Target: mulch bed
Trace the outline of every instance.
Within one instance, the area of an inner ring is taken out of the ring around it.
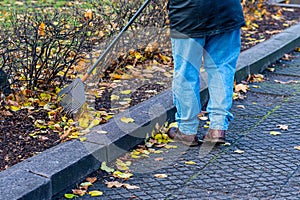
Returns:
[[[11,112],[11,116],[2,115],[1,112],[5,112],[5,108],[1,105],[0,108],[0,171],[41,152],[61,142],[59,135],[51,130],[41,130],[39,136],[32,136],[31,133],[37,129],[34,125],[34,119],[39,119],[47,121],[48,115],[45,111],[33,110],[30,112],[27,110],[20,110],[15,112]],[[255,23],[259,26],[254,30],[242,31],[242,49],[243,51],[250,48],[259,42],[269,39],[274,34],[287,28],[287,23],[291,23],[290,25],[294,24],[299,21],[300,9],[293,12],[288,11],[284,11],[281,13],[286,23],[280,23],[271,17]],[[148,82],[139,84],[141,85],[130,95],[131,101],[130,106],[133,106],[163,91],[171,85],[169,84],[164,85]],[[98,109],[110,109],[112,106],[111,99],[112,89],[107,88],[101,99],[96,99],[95,108]],[[273,7],[269,7],[268,11],[275,14],[277,11]]]

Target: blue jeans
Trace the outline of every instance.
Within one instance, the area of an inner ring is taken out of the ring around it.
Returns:
[[[180,131],[185,134],[196,134],[199,124],[198,115],[201,111],[200,94],[200,68],[203,63],[208,76],[208,89],[210,97],[207,107],[207,112],[209,113],[210,125],[210,129],[224,130],[228,129],[229,122],[233,120],[233,116],[229,111],[232,105],[233,86],[237,60],[240,53],[241,40],[240,37],[240,29],[202,38],[171,38],[174,63],[174,70],[172,86],[173,97],[173,101],[177,110],[175,117]]]

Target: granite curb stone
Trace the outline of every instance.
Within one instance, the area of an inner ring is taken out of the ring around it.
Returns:
[[[93,128],[87,136],[87,141],[83,142],[77,141],[71,141],[60,144],[9,168],[0,173],[0,187],[1,199],[51,199],[51,197],[98,169],[102,161],[110,161],[142,142],[147,134],[150,134],[156,124],[162,125],[166,121],[172,121],[175,112],[175,108],[172,104],[172,93],[170,89],[124,112],[117,115],[109,122],[103,125]],[[258,73],[264,70],[267,66],[295,48],[300,45],[300,22],[270,39],[252,48],[241,53],[238,63],[236,77],[237,82],[245,79],[249,74]],[[208,98],[206,75],[204,74],[201,78],[202,83],[201,88],[201,101],[203,105],[207,102]],[[135,123],[125,125],[119,122],[122,116],[130,117],[135,119]],[[97,132],[102,130],[106,131],[110,134],[102,135]]]

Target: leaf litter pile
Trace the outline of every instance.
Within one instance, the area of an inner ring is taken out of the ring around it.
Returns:
[[[123,63],[117,67],[108,68],[105,72],[101,82],[97,86],[97,90],[89,90],[89,95],[93,96],[94,102],[94,108],[85,105],[80,116],[75,120],[63,114],[61,107],[54,106],[53,102],[57,102],[55,91],[39,92],[36,98],[28,98],[30,91],[23,90],[22,94],[0,99],[0,171],[41,152],[53,146],[70,139],[79,139],[84,141],[84,134],[92,127],[107,122],[113,115],[150,98],[165,90],[171,86],[172,73],[172,61],[169,49],[164,52],[158,52],[153,44],[141,50],[137,50],[129,51],[126,57],[119,56],[118,60]],[[246,50],[257,44],[266,40],[290,26],[299,22],[300,10],[288,8],[276,8],[273,6],[265,6],[264,8],[250,16],[246,16],[247,27],[242,29],[242,50]],[[117,183],[110,183],[110,187],[135,187],[129,185]],[[149,149],[144,149],[146,151],[130,155],[134,158],[149,153]],[[237,91],[245,91],[248,89],[243,86],[239,85]],[[91,191],[90,195],[101,195],[96,191]],[[242,98],[241,94],[237,93],[235,98]],[[115,173],[114,176],[125,176],[127,175]],[[123,122],[130,123],[129,118]],[[23,105],[29,102],[31,106]],[[83,185],[82,187],[86,188],[89,186]],[[20,104],[21,101],[26,103]]]

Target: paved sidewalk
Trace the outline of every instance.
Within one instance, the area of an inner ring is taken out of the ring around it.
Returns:
[[[177,143],[171,143],[179,148],[164,150],[163,154],[150,154],[148,158],[139,159],[131,164],[130,169],[134,176],[125,182],[140,187],[140,189],[130,190],[123,188],[108,189],[103,181],[112,181],[107,177],[102,178],[102,173],[98,172],[99,180],[88,190],[101,190],[104,194],[100,197],[92,197],[86,195],[76,199],[79,199],[185,199],[300,199],[300,150],[293,148],[300,145],[300,52],[295,52],[293,61],[278,61],[275,65],[275,71],[264,73],[267,80],[263,82],[250,84],[250,91],[246,93],[247,99],[235,101],[232,108],[235,119],[228,130],[227,138],[230,145],[220,146],[203,145],[189,148]],[[155,178],[154,174],[166,174],[167,178]],[[288,130],[281,130],[277,125],[288,125]],[[200,135],[206,130],[202,125],[199,130]],[[163,161],[154,161],[156,157],[163,158]],[[52,199],[64,199],[62,195]],[[195,164],[187,164],[186,161],[193,161]],[[70,189],[63,192],[70,193]],[[278,131],[281,135],[276,135]],[[270,134],[275,132],[275,135]]]

